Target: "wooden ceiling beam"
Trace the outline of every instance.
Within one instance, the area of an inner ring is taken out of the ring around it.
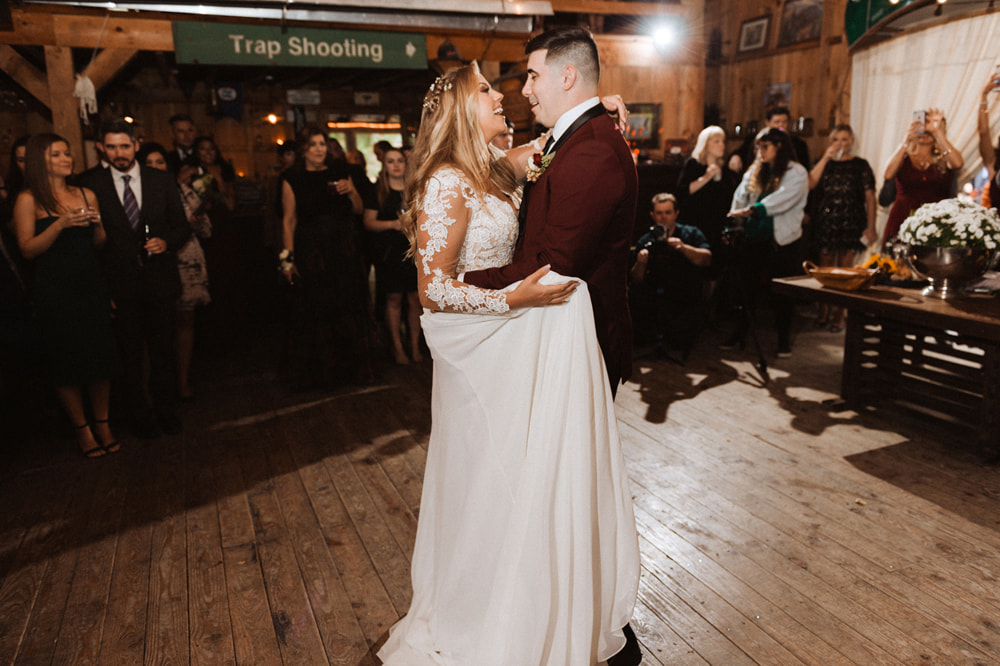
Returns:
[[[673,4],[650,2],[622,2],[615,0],[551,0],[552,9],[556,12],[608,15],[624,15],[651,16],[670,15],[685,16],[690,13],[690,9],[681,4]]]
[[[137,18],[111,13],[105,26],[105,16],[70,13],[52,13],[51,9],[39,11],[32,9],[11,10],[14,30],[1,34],[5,44],[42,45],[87,48],[112,48],[174,51],[171,20]]]
[[[88,77],[98,91],[105,85],[138,53],[138,49],[112,48],[104,48],[83,71],[83,75]]]
[[[10,46],[5,44],[0,44],[0,68],[29,93],[45,106],[50,107],[49,85],[45,75]]]

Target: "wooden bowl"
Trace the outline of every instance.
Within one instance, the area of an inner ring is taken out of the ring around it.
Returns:
[[[858,267],[849,268],[833,267],[818,267],[813,262],[805,261],[803,267],[807,275],[815,279],[825,287],[842,290],[851,291],[866,289],[872,285],[881,271],[877,268],[870,269]]]

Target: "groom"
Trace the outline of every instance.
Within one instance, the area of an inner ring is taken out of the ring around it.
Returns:
[[[599,101],[598,92],[600,65],[596,44],[587,29],[566,26],[540,34],[527,42],[527,79],[521,93],[528,98],[537,122],[553,130],[543,154],[552,158],[536,181],[527,183],[520,211],[523,233],[511,265],[466,273],[463,281],[479,286],[497,289],[524,278],[547,263],[559,274],[584,280],[590,290],[598,339],[604,358],[613,393],[630,376],[632,332],[626,294],[630,247],[637,197],[637,173],[627,144]]]
[[[464,282],[496,290],[526,277],[545,264],[562,275],[580,278],[586,282],[592,299],[596,329],[613,394],[620,383],[631,375],[631,323],[627,303],[627,279],[637,195],[637,175],[630,149],[598,98],[600,64],[596,42],[586,29],[566,26],[540,34],[526,43],[527,79],[521,93],[529,99],[536,121],[553,131],[543,153],[551,159],[536,180],[526,185],[520,211],[523,232],[511,265],[465,273]],[[630,666],[641,662],[641,654],[631,626],[625,625],[626,646],[608,661],[609,666]]]

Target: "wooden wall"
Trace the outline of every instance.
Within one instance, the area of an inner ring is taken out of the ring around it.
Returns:
[[[161,62],[158,66],[130,69],[128,82],[117,81],[97,93],[103,115],[116,115],[126,110],[137,119],[138,136],[171,146],[167,119],[176,112],[192,115],[200,133],[214,135],[223,155],[250,179],[263,175],[274,160],[274,140],[291,137],[292,127],[285,120],[288,109],[281,83],[261,83],[245,87],[243,117],[240,122],[227,118],[217,120],[209,111],[210,71],[206,68],[206,79],[183,91]],[[664,55],[655,51],[648,37],[597,36],[603,64],[602,94],[620,93],[627,103],[662,103],[662,138],[691,137],[701,129],[705,74],[703,41],[700,30],[703,0],[693,0],[684,4],[689,32],[675,51]],[[66,16],[17,10],[17,30],[9,35],[11,44],[61,44],[63,48],[87,48],[84,37],[101,25],[99,18],[80,11]],[[488,75],[524,66],[516,62],[523,59],[523,39],[503,38],[485,40],[479,35],[449,35],[462,51],[483,58]],[[20,134],[51,130],[51,124],[37,112],[0,111],[0,148],[0,171],[6,172],[10,145]],[[136,33],[158,36],[157,47],[165,47],[169,38],[169,22],[117,17],[116,35]],[[405,123],[414,126],[419,118],[420,98],[381,91],[384,98],[382,109],[364,109],[373,113],[401,113]],[[501,85],[522,138],[530,138],[531,116],[519,93],[522,80],[509,78]],[[321,90],[322,103],[313,109],[316,122],[324,123],[330,113],[349,113],[353,108],[353,93],[349,90]],[[428,52],[432,58],[444,36],[428,35]],[[89,146],[77,169],[94,164],[96,158]],[[273,126],[263,120],[271,112],[282,120]],[[662,11],[677,14],[677,7],[665,4]],[[84,138],[93,133],[84,127]]]
[[[705,104],[717,106],[729,132],[734,124],[763,119],[763,91],[768,84],[786,82],[792,83],[791,114],[813,119],[814,134],[804,137],[813,155],[819,155],[831,125],[849,120],[850,65],[843,30],[843,14],[848,0],[825,0],[821,39],[780,49],[776,47],[783,0],[686,0],[683,6],[689,28],[679,48],[665,56],[656,52],[647,38],[604,35],[598,37],[603,62],[602,93],[621,93],[628,103],[662,103],[662,138],[693,140],[703,126]],[[138,72],[135,83],[156,99],[148,104],[129,99],[130,110],[142,120],[144,136],[169,143],[166,120],[172,113],[187,112],[194,117],[201,131],[215,134],[224,154],[232,159],[237,169],[252,177],[273,160],[272,140],[292,131],[285,123],[269,126],[259,120],[272,111],[285,118],[284,92],[273,85],[245,91],[245,120],[242,124],[226,119],[217,122],[207,114],[208,88],[200,84],[186,97],[154,72]],[[0,169],[5,170],[10,141],[22,133],[48,129],[48,124],[37,114],[0,111],[0,128],[9,128],[9,134],[0,130]],[[736,53],[742,22],[761,16],[771,17],[766,48],[742,54]],[[492,44],[485,60],[510,62],[517,59],[516,48],[506,41]],[[334,91],[323,91],[323,110],[345,107],[351,100]],[[707,45],[714,28],[721,34],[721,56],[708,58]],[[520,82],[506,82],[502,87],[514,111]],[[462,42],[463,52],[480,53],[475,44]],[[428,49],[433,50],[441,36],[428,37]],[[400,109],[413,108],[412,100],[398,100]],[[474,36],[451,36],[453,40],[481,40]]]
[[[704,43],[699,33],[693,32],[685,36],[681,43],[670,53],[660,54],[646,38],[605,37],[598,40],[603,62],[602,81],[602,94],[620,93],[627,103],[658,103],[662,105],[661,138],[658,149],[652,152],[656,158],[666,140],[678,139],[691,140],[702,129],[705,94],[705,60]],[[701,21],[700,12],[692,17],[691,24],[697,26]]]
[[[793,117],[813,118],[814,133],[802,137],[809,145],[811,155],[818,156],[826,143],[829,130],[835,124],[850,121],[850,63],[844,31],[844,14],[848,0],[823,0],[822,36],[818,40],[777,48],[783,0],[705,0],[705,35],[708,40],[714,28],[721,32],[721,57],[709,59],[706,69],[706,103],[717,105],[731,139],[733,125],[753,120],[762,121],[764,92],[767,85],[788,82],[792,84],[790,107]],[[741,25],[745,21],[764,16],[770,17],[766,47],[741,54],[737,52]]]

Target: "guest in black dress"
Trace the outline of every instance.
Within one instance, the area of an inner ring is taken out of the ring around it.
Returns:
[[[56,134],[38,134],[28,141],[26,155],[26,188],[18,197],[14,210],[14,219],[19,247],[25,258],[33,264],[32,300],[43,338],[51,375],[59,399],[74,428],[81,451],[91,459],[119,449],[108,421],[110,378],[121,370],[111,324],[111,296],[101,272],[96,250],[104,245],[106,236],[95,194],[89,189],[69,186],[66,181],[73,173],[73,160],[66,140]],[[93,421],[88,421],[81,386],[86,386]]]
[[[282,186],[283,220],[283,249],[279,255],[279,269],[288,286],[286,371],[294,387],[300,389],[318,388],[343,383],[366,383],[373,380],[372,357],[373,328],[368,309],[367,283],[361,256],[357,249],[357,232],[352,219],[363,211],[362,199],[351,177],[345,161],[327,162],[327,138],[320,128],[305,128],[299,142],[301,153],[298,165],[289,171]]]
[[[679,223],[699,228],[708,240],[712,254],[712,261],[707,277],[710,285],[718,278],[727,261],[728,249],[723,241],[723,233],[731,200],[739,181],[739,176],[725,165],[726,139],[724,130],[717,126],[709,126],[701,131],[692,154],[685,163],[678,181],[676,194],[679,204],[680,215]]]
[[[367,202],[364,213],[364,228],[372,234],[372,247],[378,291],[385,295],[385,320],[393,347],[393,355],[396,363],[404,365],[410,362],[402,344],[401,327],[404,294],[407,302],[407,325],[412,361],[419,362],[423,360],[420,348],[420,316],[422,311],[417,292],[417,272],[412,257],[406,256],[410,243],[401,230],[400,217],[405,207],[403,200],[405,185],[406,159],[402,151],[396,148],[389,148],[384,152],[383,167],[376,184],[376,196]]]
[[[811,219],[814,227],[813,239],[816,244],[821,266],[853,267],[857,254],[877,241],[875,181],[873,171],[867,161],[851,154],[854,142],[854,133],[849,125],[837,125],[830,136],[830,146],[809,173],[809,185],[814,191],[815,205]],[[821,304],[817,327],[829,326],[831,332],[840,332],[844,325],[844,309],[840,307],[829,309],[826,304]]]
[[[9,167],[6,177],[0,181],[0,242],[3,252],[3,259],[7,262],[9,270],[24,284],[27,277],[23,259],[17,243],[13,217],[13,208],[19,194],[24,187],[24,170],[26,145],[30,135],[24,135],[15,140],[11,148]]]

